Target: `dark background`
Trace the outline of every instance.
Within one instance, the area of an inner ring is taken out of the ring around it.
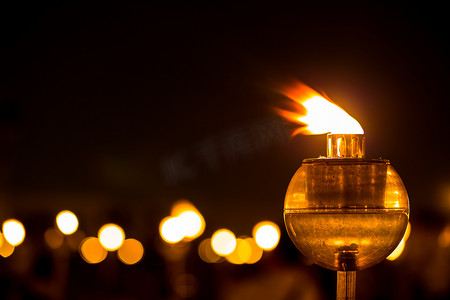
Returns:
[[[151,4],[141,1],[94,3],[87,2],[56,1],[44,3],[17,3],[0,7],[0,218],[21,218],[29,236],[41,234],[61,209],[69,209],[77,213],[85,233],[93,236],[102,224],[113,221],[122,224],[127,233],[151,244],[158,232],[158,222],[169,213],[171,204],[181,198],[190,199],[204,215],[207,223],[205,237],[220,227],[228,227],[238,234],[250,234],[254,224],[267,218],[283,226],[282,214],[284,194],[291,177],[304,158],[325,154],[325,136],[289,136],[293,126],[278,118],[271,108],[279,105],[286,99],[274,91],[276,87],[296,79],[324,92],[360,122],[366,133],[367,157],[389,159],[404,181],[410,195],[412,232],[410,246],[398,262],[384,263],[362,273],[360,293],[367,299],[387,298],[393,290],[379,276],[404,281],[397,298],[445,299],[450,293],[450,277],[434,268],[427,256],[437,257],[436,253],[408,254],[415,245],[419,248],[425,244],[435,251],[437,237],[450,217],[450,184],[448,148],[448,113],[449,47],[444,8],[428,5],[302,4],[298,5],[162,3]],[[137,272],[163,273],[164,268],[147,248],[147,255]],[[282,245],[277,255],[290,258],[293,266],[301,260],[283,230]],[[320,288],[331,296],[335,286],[330,274],[309,265],[317,274]],[[220,298],[220,287],[203,288],[199,298]],[[435,265],[446,266],[450,260],[447,247]],[[103,296],[101,288],[85,287],[80,278],[74,284]],[[423,273],[426,267],[430,274],[448,280],[437,287],[433,278]],[[165,292],[155,292],[155,299],[164,298]],[[417,265],[417,275],[405,266]],[[378,281],[381,287],[375,290],[369,284]],[[131,295],[125,286],[122,294]]]

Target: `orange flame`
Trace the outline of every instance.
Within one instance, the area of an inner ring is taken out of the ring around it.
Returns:
[[[324,134],[328,133],[337,134],[364,134],[363,129],[357,121],[341,108],[335,104],[325,95],[320,94],[311,88],[300,82],[280,92],[300,105],[296,105],[296,112],[280,109],[276,109],[279,114],[290,121],[298,123],[306,126],[299,128],[294,131],[293,135],[301,134]]]

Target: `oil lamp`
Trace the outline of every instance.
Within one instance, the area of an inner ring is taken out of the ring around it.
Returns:
[[[388,160],[365,158],[365,137],[359,123],[336,105],[317,95],[306,100],[290,93],[289,97],[302,104],[308,110],[306,115],[295,119],[308,125],[307,129],[311,133],[327,132],[327,157],[305,159],[291,180],[286,193],[284,208],[284,218],[288,234],[295,245],[304,255],[320,266],[337,272],[337,299],[355,299],[356,271],[364,269],[381,262],[394,250],[401,240],[407,227],[409,215],[409,203],[406,190],[401,179]],[[311,118],[311,114],[321,116],[322,112],[326,117]],[[341,117],[336,117],[334,112],[337,107]],[[340,126],[345,123],[354,125],[344,128]],[[329,103],[323,107],[324,100]],[[300,91],[306,88],[301,86]],[[340,118],[345,116],[346,120]]]

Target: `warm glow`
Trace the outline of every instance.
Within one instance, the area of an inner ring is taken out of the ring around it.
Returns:
[[[8,220],[3,223],[3,233],[4,237],[11,245],[16,246],[22,243],[25,237],[25,229],[23,225],[20,221],[12,219]]]
[[[386,259],[392,261],[397,259],[402,253],[405,247],[405,241],[402,239],[398,246],[397,246],[394,250]]]
[[[192,203],[186,200],[182,199],[177,201],[172,207],[171,212],[171,217],[179,217],[180,226],[183,228],[184,238],[187,240],[192,240],[200,236],[204,232],[205,226],[205,221],[202,215]]]
[[[291,121],[307,125],[295,131],[294,135],[299,133],[306,134],[324,134],[328,133],[337,134],[364,134],[363,129],[357,121],[341,108],[312,89],[301,83],[298,83],[293,87],[283,90],[282,93],[302,106],[303,109],[299,107],[298,110],[307,110],[302,112],[295,112],[283,110],[278,110],[279,114]]]
[[[184,199],[183,199],[176,201],[172,206],[171,211],[171,215],[174,216],[178,216],[182,214],[183,212],[188,211],[197,211],[196,207],[189,201]]]
[[[59,213],[56,218],[56,223],[58,227],[61,232],[67,235],[69,235],[73,233],[77,230],[78,226],[78,220],[75,214],[70,211],[66,210],[64,210]]]
[[[394,250],[386,259],[392,261],[397,259],[402,253],[405,247],[406,242],[408,239],[410,234],[411,228],[411,226],[409,222],[408,221],[408,225],[404,235],[401,241],[397,247]]]
[[[1,232],[0,233],[0,245],[1,243],[0,250],[0,256],[4,257],[5,258],[9,257],[14,251],[15,247],[8,243],[4,238]]]
[[[183,240],[188,241],[192,240],[200,236],[204,232],[205,226],[205,222],[203,217],[193,204],[186,200],[178,200],[172,207],[171,214],[172,215],[163,219],[160,224],[160,234],[163,240],[169,243],[177,243]]]
[[[216,263],[222,260],[223,258],[214,252],[214,251],[211,246],[211,238],[210,240],[209,238],[204,240],[199,244],[198,249],[198,253],[201,259],[206,262],[209,263]]]
[[[125,237],[125,235],[123,229],[119,226],[115,224],[107,224],[103,226],[102,226],[100,230],[99,229],[98,237],[101,244],[106,250],[111,251],[118,250],[116,249],[120,248],[124,241]]]
[[[47,245],[52,249],[56,249],[62,246],[62,245],[64,241],[64,235],[58,230],[54,228],[50,228],[52,229],[47,229],[44,235],[44,239],[45,239]]]
[[[450,246],[450,225],[447,225],[438,237],[438,245],[442,248],[446,248],[446,247]]]
[[[211,239],[211,242],[212,248],[218,255],[225,256],[233,252],[237,244],[235,236],[230,230],[226,229],[221,229],[216,231],[213,235]]]
[[[258,246],[265,250],[271,250],[275,248],[278,244],[280,237],[280,229],[275,223],[268,221],[257,223],[253,229],[253,236]]]
[[[143,246],[138,240],[134,239],[126,239],[121,247],[119,248],[117,253],[118,257],[124,264],[131,265],[138,263],[142,258],[144,253],[144,249]]]
[[[99,263],[105,259],[107,255],[107,252],[103,247],[98,239],[94,237],[90,237],[85,239],[81,242],[80,253],[83,259],[87,262],[91,264],[95,264]]]
[[[237,264],[243,264],[247,262],[251,257],[252,252],[252,248],[250,244],[247,240],[239,238],[236,241],[236,246],[233,252],[226,256],[226,258],[230,263]]]
[[[250,258],[245,262],[248,264],[253,264],[257,262],[262,258],[263,252],[262,248],[259,247],[254,239],[250,237],[245,239],[247,241],[251,248],[251,253]]]
[[[183,225],[185,232],[185,237],[193,239],[193,238],[197,237],[203,233],[205,227],[204,224],[205,223],[202,216],[198,213],[194,211],[186,211],[182,213],[178,216],[178,217]]]
[[[176,243],[181,241],[185,236],[185,229],[181,221],[182,220],[177,217],[166,217],[161,221],[160,226],[160,234],[163,240],[168,243]]]

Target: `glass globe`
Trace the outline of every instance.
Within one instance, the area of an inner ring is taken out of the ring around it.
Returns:
[[[284,206],[284,215],[286,228],[291,239],[298,249],[308,258],[318,265],[334,271],[355,271],[367,268],[378,263],[384,259],[394,250],[401,240],[407,227],[409,216],[409,204],[407,192],[400,177],[387,160],[379,159],[351,158],[319,158],[305,160],[292,178],[287,190]]]

